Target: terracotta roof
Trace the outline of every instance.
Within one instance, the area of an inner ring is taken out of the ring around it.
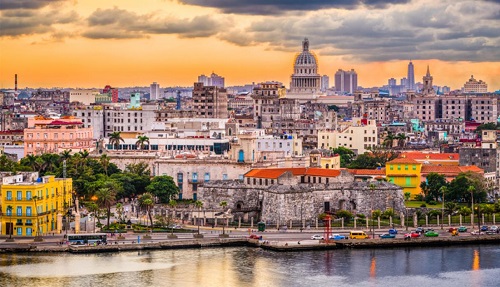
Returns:
[[[348,169],[348,172],[354,175],[385,175],[385,168],[381,168],[383,169]]]
[[[418,164],[420,163],[413,159],[403,158],[397,158],[393,160],[386,163],[393,164],[399,164],[397,163],[404,164]]]
[[[59,120],[55,120],[51,122],[50,121],[49,125],[81,125],[84,124],[80,121],[65,121]]]
[[[411,159],[418,160],[451,160],[458,161],[459,159],[459,154],[457,153],[433,153],[411,152],[405,152],[407,153],[403,153],[398,157],[401,158]]]
[[[272,179],[276,179],[282,175],[287,172],[291,172],[295,176],[301,176],[306,175],[313,176],[332,177],[336,177],[340,175],[340,170],[333,169],[313,168],[269,168],[265,169],[253,169],[246,173],[244,177],[267,178]]]
[[[462,172],[472,171],[473,172],[480,173],[484,173],[484,170],[474,165],[472,166],[445,166],[427,165],[423,165],[421,171],[423,174],[427,174],[432,172],[447,175],[457,175]]]

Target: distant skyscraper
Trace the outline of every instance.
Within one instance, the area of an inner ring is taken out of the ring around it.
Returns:
[[[396,80],[395,78],[391,78],[389,79],[388,80],[388,85],[391,86],[396,86]]]
[[[156,100],[160,97],[159,84],[156,83],[158,82],[153,82],[150,86],[150,100]]]
[[[321,78],[321,91],[324,92],[329,88],[329,77],[327,75],[323,75]]]
[[[407,89],[408,85],[408,81],[407,78],[404,77],[400,79],[400,85],[406,89]]]
[[[335,77],[335,89],[339,92],[352,94],[356,91],[357,87],[357,74],[353,68],[349,71],[345,71],[341,69],[340,69],[336,72]]]
[[[410,61],[408,65],[407,85],[407,89],[414,90],[415,90],[415,83],[414,72],[414,68],[413,64],[410,59]]]
[[[225,78],[218,75],[214,73],[213,73],[209,76],[211,77],[208,77],[203,74],[199,76],[198,77],[198,83],[203,83],[204,86],[215,86],[220,88],[224,88],[225,84]]]

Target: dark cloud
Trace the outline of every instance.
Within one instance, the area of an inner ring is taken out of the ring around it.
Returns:
[[[438,1],[426,0],[406,5],[393,6],[375,13],[369,9],[359,9],[346,11],[332,10],[312,12],[305,16],[292,15],[268,17],[253,22],[243,29],[239,28],[244,34],[230,30],[218,35],[222,39],[238,45],[264,45],[271,49],[282,51],[298,52],[303,38],[308,37],[310,41],[310,48],[320,55],[332,55],[359,61],[381,61],[411,59],[429,59],[477,61],[498,61],[500,48],[500,25],[498,20],[490,18],[500,7],[497,3],[482,1],[472,3],[449,0]],[[473,3],[474,9],[469,9]],[[464,14],[464,10],[470,13]]]
[[[64,0],[1,0],[0,3],[0,10],[19,9],[38,9],[54,3],[66,1]]]
[[[179,2],[184,4],[215,8],[219,9],[225,13],[260,15],[276,15],[285,13],[289,11],[314,11],[322,9],[338,8],[343,9],[354,9],[361,6],[366,6],[372,8],[384,8],[391,4],[398,4],[410,2],[410,0],[306,0],[308,1],[300,0],[179,0]]]
[[[67,24],[78,20],[78,16],[75,11],[67,12],[60,12],[56,10],[46,11],[36,11],[14,10],[9,11],[2,11],[0,19],[0,37],[5,36],[14,37],[24,35],[40,34],[50,32],[55,32],[56,30],[52,25],[59,24]]]
[[[153,34],[176,34],[180,37],[188,38],[203,37],[208,37],[217,34],[222,28],[223,23],[213,19],[209,16],[197,16],[191,19],[183,19],[171,17],[167,18],[159,18],[153,14],[141,15],[115,7],[112,9],[99,9],[95,11],[88,17],[87,21],[90,28],[82,34],[85,37],[95,39],[116,39],[143,38]]]

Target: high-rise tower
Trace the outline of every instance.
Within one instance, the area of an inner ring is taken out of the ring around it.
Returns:
[[[412,90],[416,89],[415,88],[414,67],[413,64],[410,59],[410,61],[408,65],[407,82],[406,81],[407,85],[406,88]]]

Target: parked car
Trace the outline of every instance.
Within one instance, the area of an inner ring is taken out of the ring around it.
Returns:
[[[389,234],[394,234],[394,235],[398,233],[398,231],[396,229],[392,228],[393,229],[389,229]]]
[[[428,230],[424,235],[426,237],[438,237],[439,235],[436,231],[432,230]]]
[[[458,232],[467,232],[467,227],[463,226],[461,226],[458,228]]]
[[[498,226],[494,225],[492,225],[491,227],[490,225],[490,230],[498,233]]]
[[[333,234],[328,238],[331,240],[340,240],[347,239],[346,236],[338,234]]]
[[[256,235],[257,234],[252,234],[248,237],[251,239],[260,239],[260,236]]]
[[[310,239],[315,240],[324,240],[324,236],[316,234],[310,237],[312,238]]]
[[[481,231],[488,231],[489,230],[488,226],[484,225],[482,226],[481,227]]]
[[[474,230],[469,234],[474,235],[482,235],[485,233],[483,232],[478,230]]]
[[[389,233],[385,233],[378,236],[382,239],[390,238],[394,238],[397,236],[394,234]]]
[[[419,232],[413,231],[409,233],[406,233],[404,236],[404,238],[417,238],[421,236],[421,234]]]
[[[485,232],[487,235],[494,235],[498,233],[496,231],[488,230]]]
[[[453,233],[454,231],[458,231],[456,227],[450,227],[448,230],[449,233]]]
[[[419,233],[423,233],[424,231],[425,230],[421,227],[417,227],[415,231],[415,232]]]

